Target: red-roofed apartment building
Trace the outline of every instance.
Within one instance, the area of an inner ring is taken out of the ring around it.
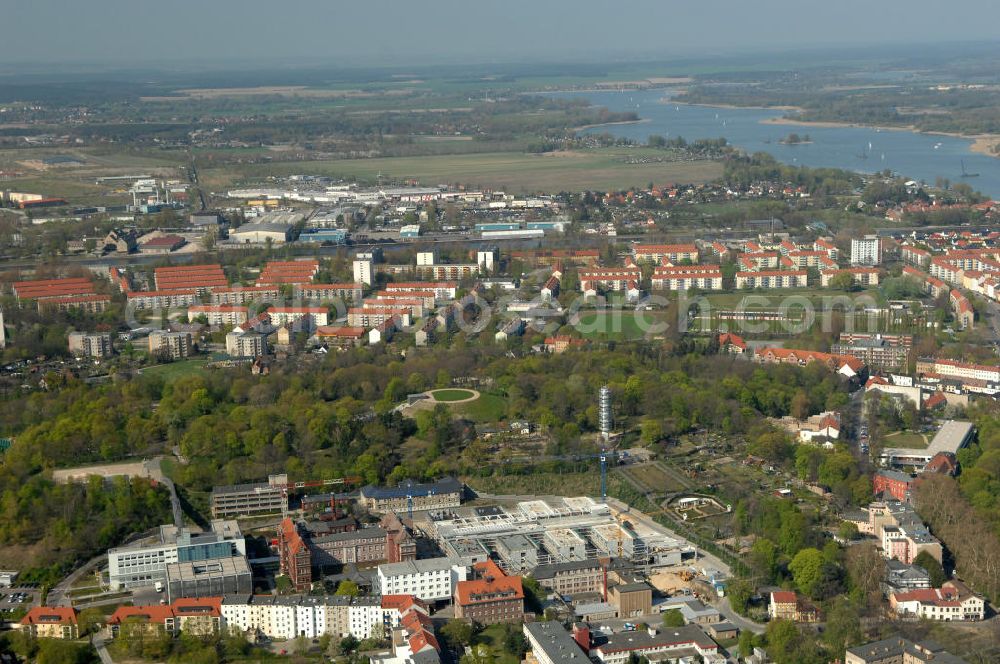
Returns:
[[[719,343],[720,352],[735,354],[744,354],[748,351],[748,346],[743,338],[733,333],[724,333],[719,335],[718,339]]]
[[[117,637],[124,631],[131,634],[138,633],[149,636],[157,636],[164,633],[173,636],[182,631],[192,635],[207,636],[220,633],[222,625],[221,597],[179,598],[169,605],[129,606],[120,606],[107,621],[113,637]]]
[[[983,620],[985,616],[985,603],[982,597],[975,595],[963,583],[956,581],[947,581],[939,588],[916,589],[905,592],[891,593],[889,599],[892,610],[899,616],[914,616],[925,619],[943,621],[976,621]]]
[[[14,627],[36,638],[74,639],[79,638],[79,633],[76,610],[71,607],[54,607],[43,606],[32,608]]]
[[[473,571],[476,578],[466,581],[461,581],[456,584],[454,603],[456,617],[485,625],[501,623],[521,624],[524,619],[524,594],[521,577],[506,575],[492,559],[475,565]]]
[[[293,587],[298,591],[307,590],[312,586],[312,556],[308,546],[299,532],[294,521],[286,516],[278,529],[278,546],[280,554],[280,572],[288,577]]]

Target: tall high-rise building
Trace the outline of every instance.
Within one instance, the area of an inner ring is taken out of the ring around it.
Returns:
[[[373,284],[373,264],[371,260],[355,260],[353,263],[353,274],[354,282],[369,285]]]
[[[599,425],[601,433],[606,440],[610,438],[613,426],[611,390],[607,385],[600,387],[599,398]]]
[[[881,264],[881,239],[876,235],[868,235],[860,239],[851,239],[851,265],[873,266]]]

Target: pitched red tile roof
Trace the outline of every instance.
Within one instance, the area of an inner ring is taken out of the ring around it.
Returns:
[[[71,607],[57,607],[41,606],[31,608],[25,616],[20,620],[20,624],[25,625],[54,624],[77,624],[77,613],[75,609]]]

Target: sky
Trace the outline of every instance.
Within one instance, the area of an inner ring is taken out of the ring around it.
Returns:
[[[837,46],[843,47],[991,40],[1000,21],[1000,3],[991,0],[771,0],[352,0],[0,0],[3,28],[0,43],[0,62],[93,63],[127,66],[180,62],[281,62],[304,60],[356,65],[568,61],[726,55],[742,52]]]

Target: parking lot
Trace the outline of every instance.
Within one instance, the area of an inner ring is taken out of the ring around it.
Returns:
[[[0,589],[0,611],[4,611],[15,610],[19,608],[27,608],[33,606],[38,605],[40,597],[38,589],[19,587],[7,588]]]

